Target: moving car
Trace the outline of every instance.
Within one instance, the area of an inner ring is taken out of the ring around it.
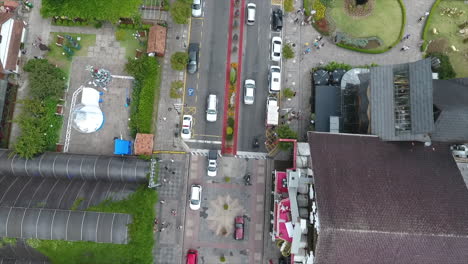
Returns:
[[[195,184],[191,186],[190,203],[189,205],[190,209],[195,210],[199,210],[201,205],[201,197],[202,189],[201,185],[200,185]]]
[[[244,238],[244,220],[243,216],[236,216],[235,219],[235,229],[234,236],[235,240],[243,240]]]
[[[187,255],[187,260],[186,264],[197,264],[198,262],[198,254],[197,250],[193,249],[189,249]]]
[[[192,131],[192,124],[193,119],[191,115],[184,115],[183,118],[181,134],[181,138],[185,140],[190,139],[192,134],[191,129]]]
[[[192,9],[192,16],[195,17],[201,17],[202,13],[202,5],[201,0],[193,0]]]
[[[281,9],[274,9],[272,15],[272,28],[273,30],[278,32],[282,30],[283,22],[283,14]]]
[[[282,45],[282,41],[281,37],[278,37],[276,36],[272,38],[271,51],[271,60],[276,61],[280,61],[281,59]]]
[[[217,157],[218,151],[216,150],[209,150],[208,156],[208,160],[207,175],[211,177],[215,177],[217,174]]]
[[[188,49],[189,60],[187,68],[188,72],[188,73],[193,74],[197,72],[198,68],[199,48],[199,44],[197,43],[190,43]]]
[[[246,81],[245,79],[244,92],[244,103],[248,105],[250,105],[254,103],[255,91],[255,81],[251,79],[247,79]]]
[[[208,96],[207,103],[207,113],[206,118],[208,122],[216,122],[217,118],[217,105],[218,101],[217,100],[217,96],[213,94],[211,94]]]
[[[254,3],[250,3],[248,4],[247,5],[247,9],[246,24],[249,25],[253,25],[255,24],[256,6]]]
[[[281,88],[281,68],[278,66],[271,66],[270,69],[270,73],[269,78],[270,84],[269,91],[272,93],[276,93],[280,92]]]

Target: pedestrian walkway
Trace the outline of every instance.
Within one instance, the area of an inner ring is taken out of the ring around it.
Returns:
[[[311,87],[312,89],[310,73],[311,69],[332,61],[341,62],[352,65],[364,65],[374,63],[382,65],[404,63],[418,60],[422,58],[422,54],[418,46],[421,39],[421,32],[424,24],[417,21],[424,13],[430,9],[434,1],[414,0],[403,0],[406,10],[406,20],[405,33],[410,35],[409,39],[395,46],[393,49],[382,54],[369,54],[356,52],[338,47],[334,45],[329,37],[325,37],[320,41],[325,45],[318,50],[312,47],[309,54],[304,54],[302,61],[300,57],[305,49],[305,43],[309,43],[309,47],[313,46],[314,40],[321,34],[309,25],[302,26],[294,22],[295,17],[294,12],[289,14],[284,18],[283,43],[293,43],[296,56],[292,59],[283,61],[284,82],[283,87],[289,87],[298,94],[290,100],[283,99],[280,114],[284,114],[289,111],[294,110],[300,111],[300,116],[290,122],[290,126],[298,132],[299,139],[306,140],[306,132],[309,131]],[[294,1],[295,10],[302,9],[302,1]],[[404,46],[408,46],[410,48],[404,52],[399,50]]]

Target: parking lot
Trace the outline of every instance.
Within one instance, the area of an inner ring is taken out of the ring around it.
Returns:
[[[218,169],[217,176],[213,177],[207,176],[207,157],[203,155],[193,155],[190,162],[189,175],[189,183],[186,195],[190,195],[190,185],[199,183],[203,188],[201,206],[200,210],[193,210],[187,209],[185,221],[184,245],[183,249],[185,254],[189,249],[198,249],[199,259],[202,263],[216,263],[220,261],[221,255],[225,257],[227,263],[261,263],[263,251],[263,239],[265,184],[266,159],[245,159],[230,157],[218,157]],[[244,222],[244,240],[234,240],[234,220],[235,216],[243,216]],[[251,175],[251,185],[245,184],[244,177],[247,173]]]

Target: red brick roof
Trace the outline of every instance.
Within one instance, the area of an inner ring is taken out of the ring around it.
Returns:
[[[148,43],[147,52],[150,53],[156,53],[157,56],[164,56],[165,52],[166,40],[166,31],[167,31],[166,27],[161,26],[159,25],[155,25],[150,28],[148,36]]]
[[[134,144],[134,147],[135,155],[151,155],[153,151],[153,147],[154,141],[153,142],[154,135],[152,134],[147,134],[137,133]]]
[[[9,12],[7,13],[0,13],[0,25],[2,25],[7,21],[14,16],[14,13]]]

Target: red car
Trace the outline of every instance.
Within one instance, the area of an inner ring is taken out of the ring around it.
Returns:
[[[244,220],[243,216],[238,216],[236,217],[235,218],[235,229],[234,236],[235,240],[243,240],[244,238]]]
[[[198,263],[197,259],[198,261],[198,254],[197,250],[193,249],[189,249],[187,255],[187,262],[185,263],[190,264],[196,264]]]

